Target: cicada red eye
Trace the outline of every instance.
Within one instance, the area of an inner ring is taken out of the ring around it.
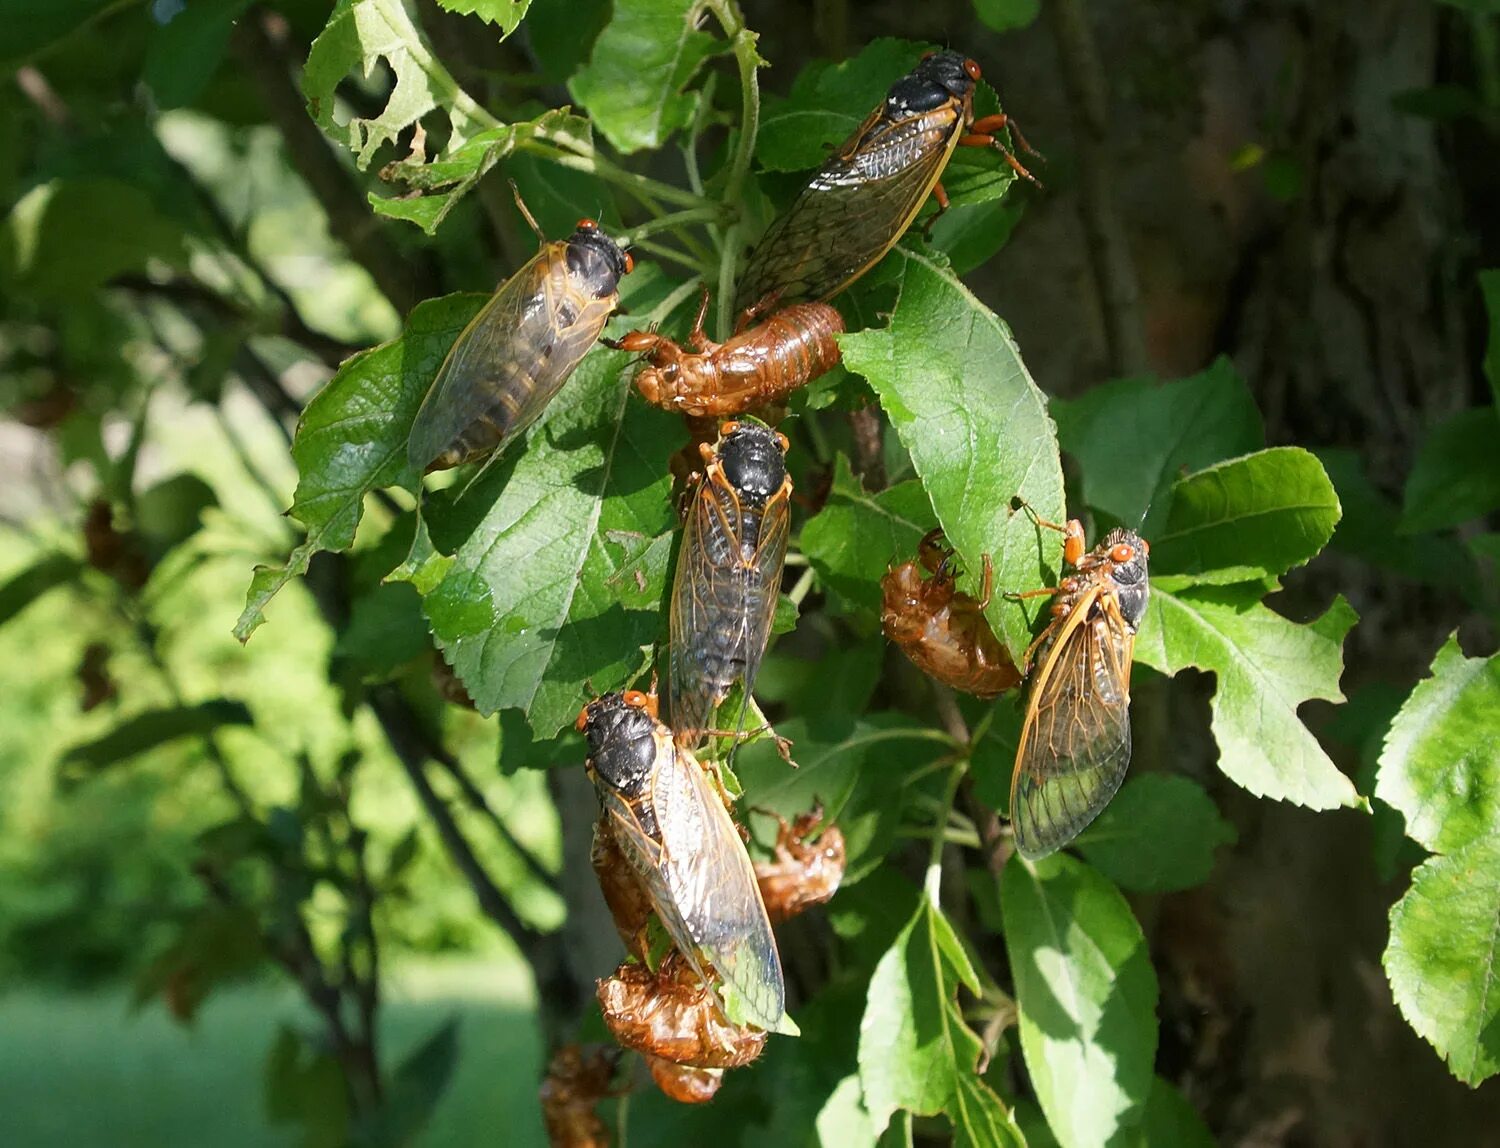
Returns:
[[[633,255],[628,251],[624,251],[624,258],[625,273],[629,274],[633,272],[635,265]]]
[[[982,75],[981,69],[977,62],[972,59],[966,59],[964,66],[966,74],[973,80],[977,82],[981,79]]]
[[[598,225],[595,220],[588,218],[582,218],[577,222],[576,227],[579,230],[598,230]]]
[[[1124,544],[1120,544],[1113,547],[1110,551],[1109,556],[1111,561],[1117,565],[1121,565],[1129,562],[1134,556],[1134,549],[1130,545]]]

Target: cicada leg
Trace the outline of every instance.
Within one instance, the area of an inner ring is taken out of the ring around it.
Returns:
[[[688,342],[695,352],[702,354],[711,353],[720,345],[709,339],[704,326],[710,299],[709,287],[704,283],[700,297],[700,306],[688,336]]]
[[[769,313],[775,309],[783,291],[780,286],[769,291],[759,299],[747,306],[738,316],[734,330],[735,335],[740,333],[760,317]]]
[[[1027,143],[1012,119],[1003,113],[982,117],[971,124],[968,133],[958,139],[959,146],[982,147],[991,147],[998,151],[1015,173],[1039,188],[1043,185],[993,133],[1008,128],[1020,148],[1028,154],[1041,157],[1039,153]]]

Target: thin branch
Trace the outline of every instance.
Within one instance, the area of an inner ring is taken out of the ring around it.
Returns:
[[[1064,85],[1068,95],[1077,144],[1080,177],[1079,204],[1086,241],[1100,299],[1111,370],[1114,375],[1142,374],[1148,367],[1139,288],[1125,231],[1115,205],[1111,188],[1117,165],[1108,152],[1110,126],[1103,69],[1081,0],[1050,0],[1044,5],[1058,49]]]

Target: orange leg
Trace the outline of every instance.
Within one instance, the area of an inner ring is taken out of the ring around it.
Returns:
[[[948,210],[950,203],[945,189],[940,181],[934,184],[932,195],[937,205],[937,210],[928,217],[923,227],[924,238],[930,238],[932,228],[940,217]]]
[[[738,334],[749,326],[761,316],[767,314],[775,309],[784,289],[777,287],[744,309],[738,318],[733,332]]]
[[[710,295],[708,286],[704,284],[701,292],[699,309],[688,337],[688,341],[695,352],[704,353],[712,351],[718,345],[709,340],[704,328],[704,324],[709,304]]]
[[[958,140],[959,146],[980,147],[991,147],[999,151],[1015,173],[1040,188],[1042,184],[1015,156],[1006,146],[995,137],[994,133],[1008,128],[1020,148],[1028,154],[1041,156],[1025,140],[1012,119],[1003,113],[980,118],[970,125],[969,132]]]
[[[992,597],[993,587],[993,569],[991,556],[987,553],[982,556],[983,575],[982,580],[982,594],[976,605],[980,611],[986,609]]]

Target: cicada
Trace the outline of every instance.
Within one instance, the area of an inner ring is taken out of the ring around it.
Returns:
[[[684,1066],[708,1069],[727,1069],[750,1063],[761,1054],[768,1034],[760,1027],[733,1024],[726,1019],[712,988],[677,950],[665,956],[655,972],[641,962],[623,962],[614,975],[598,983],[598,997],[603,1018],[621,1046]]]
[[[619,1050],[596,1046],[585,1049],[575,1044],[567,1044],[558,1049],[549,1062],[547,1074],[539,1090],[544,1123],[551,1148],[608,1148],[610,1141],[608,1130],[596,1111],[597,1104],[604,1098],[617,1094],[613,1082],[620,1056]]]
[[[767,644],[781,583],[789,535],[792,481],[785,468],[786,438],[756,421],[723,423],[717,444],[700,446],[704,470],[688,502],[685,528],[677,563],[670,608],[670,718],[679,746],[695,749],[708,728],[709,714],[723,702],[735,680],[741,680],[747,703]]]
[[[907,562],[887,571],[882,580],[883,601],[882,624],[885,635],[899,646],[919,669],[938,681],[981,698],[992,698],[1020,684],[1021,676],[1008,652],[996,637],[983,612],[991,597],[993,576],[989,555],[984,556],[981,598],[957,590],[953,566],[954,550],[945,547],[941,528],[923,537],[919,550],[919,562]],[[923,579],[922,568],[932,576]]]
[[[1085,553],[1082,525],[1074,519],[1065,528],[1064,561],[1075,569],[1055,588],[1037,592],[1054,595],[1051,621],[1033,646],[1037,650],[1011,784],[1010,811],[1017,850],[1024,858],[1037,859],[1065,846],[1097,816],[1117,791],[1128,766],[1131,750],[1129,689],[1134,640],[1148,603],[1148,544],[1131,530],[1115,529],[1094,550]]]
[[[635,375],[635,385],[643,397],[654,405],[694,417],[735,415],[755,407],[782,402],[800,387],[839,364],[842,358],[835,336],[845,330],[839,311],[824,303],[803,303],[780,309],[758,325],[747,328],[751,315],[744,315],[733,337],[721,344],[710,341],[703,327],[709,299],[705,286],[698,314],[687,340],[692,352],[654,331],[632,331],[609,346],[643,354],[649,363]]]
[[[589,219],[582,219],[569,239],[543,242],[539,252],[500,287],[458,337],[441,366],[414,420],[408,443],[408,461],[417,472],[450,468],[502,449],[536,420],[597,340],[619,303],[618,281],[633,269],[633,259]]]
[[[835,825],[824,825],[824,812],[820,804],[796,818],[790,823],[777,815],[778,831],[772,861],[754,863],[754,867],[761,894],[771,921],[780,923],[830,899],[840,886],[846,865],[846,844],[842,831]]]
[[[785,988],[777,947],[747,852],[721,795],[690,751],[678,748],[669,729],[657,719],[654,697],[633,691],[609,693],[584,706],[576,725],[588,740],[587,767],[603,807],[596,835],[607,834],[644,888],[649,903],[679,951],[728,1018],[771,1031],[790,1029],[785,1013]],[[736,1009],[726,1009],[719,981],[735,996]],[[638,911],[610,904],[617,917],[632,918]]]
[[[942,209],[948,202],[938,180],[958,145],[995,147],[1021,176],[1035,180],[993,134],[1013,124],[1004,114],[974,119],[972,104],[975,85],[982,75],[977,63],[952,50],[932,53],[890,88],[885,100],[832,155],[785,212],[772,223],[749,258],[736,291],[737,310],[810,300],[828,300],[872,267],[895,245],[932,193]]]

